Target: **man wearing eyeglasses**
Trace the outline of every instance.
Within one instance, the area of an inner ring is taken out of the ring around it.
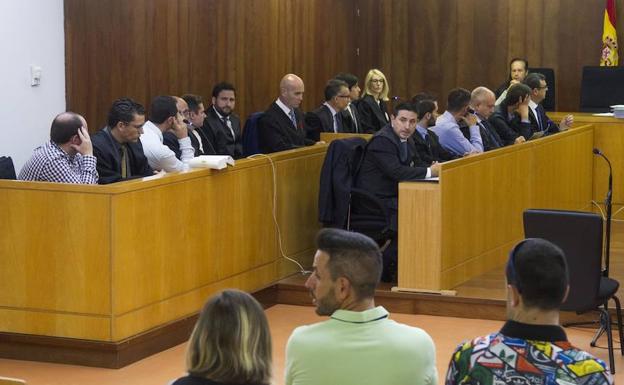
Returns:
[[[531,73],[525,78],[524,82],[531,90],[529,104],[529,118],[533,126],[544,133],[544,135],[548,135],[569,129],[573,123],[573,115],[568,115],[563,118],[558,126],[551,120],[547,116],[541,102],[544,100],[549,89],[544,75],[540,73]]]
[[[341,112],[350,104],[350,91],[347,83],[341,80],[335,79],[331,79],[327,84],[324,91],[325,97],[325,102],[317,109],[305,115],[306,137],[315,141],[320,141],[320,132],[329,132],[338,133],[345,132],[342,120],[342,116]]]
[[[145,110],[142,105],[129,98],[121,98],[114,101],[108,114],[108,125],[93,136],[92,140],[94,153],[97,159],[97,171],[100,176],[99,183],[105,184],[153,175],[153,170],[149,165],[139,138],[142,133],[145,120]]]
[[[507,293],[507,321],[500,331],[460,344],[452,355],[446,378],[446,385],[457,385],[478,384],[482,385],[505,384],[531,384],[536,385],[559,384],[587,384],[604,385],[613,384],[613,378],[604,362],[573,346],[567,339],[566,333],[559,324],[559,308],[566,298],[569,290],[567,265],[563,251],[552,243],[543,239],[529,238],[518,243],[511,252],[506,267]]]

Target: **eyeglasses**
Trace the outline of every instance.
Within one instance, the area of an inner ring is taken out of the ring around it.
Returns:
[[[548,86],[543,86],[545,87],[539,87],[540,90],[544,89],[542,90],[548,90],[549,89]]]
[[[370,82],[373,83],[381,83],[381,84],[385,83],[385,80],[383,79],[371,79]]]

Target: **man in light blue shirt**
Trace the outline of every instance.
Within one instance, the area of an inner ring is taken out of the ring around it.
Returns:
[[[317,385],[321,384],[360,385],[435,385],[438,381],[435,359],[435,347],[429,335],[421,329],[397,323],[389,318],[389,314],[383,307],[374,305],[374,293],[380,278],[382,268],[381,253],[376,243],[365,235],[337,229],[328,228],[320,231],[317,237],[317,251],[314,259],[313,272],[306,283],[315,304],[317,314],[332,317],[326,321],[296,328],[286,346],[286,363],[285,384],[290,385]]]
[[[439,137],[440,143],[443,147],[457,156],[461,156],[484,152],[483,144],[476,116],[472,113],[469,113],[469,105],[471,98],[471,94],[468,90],[461,88],[457,88],[450,91],[447,102],[447,111],[436,119],[436,124],[433,130]],[[461,131],[458,122],[463,120],[469,128],[470,136],[467,140]]]

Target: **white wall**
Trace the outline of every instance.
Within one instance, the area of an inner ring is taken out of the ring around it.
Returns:
[[[0,0],[0,155],[11,155],[18,172],[31,154],[33,149],[49,139],[49,130],[52,119],[59,113],[65,110],[65,86],[64,21],[63,0]],[[43,67],[41,85],[37,87],[30,87],[30,64]]]

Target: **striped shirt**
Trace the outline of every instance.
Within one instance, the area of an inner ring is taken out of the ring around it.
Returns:
[[[96,158],[92,155],[85,155],[77,154],[73,156],[69,155],[55,143],[50,141],[35,149],[31,157],[21,170],[18,179],[32,181],[41,181],[65,183],[88,184],[96,184],[98,181],[98,174],[96,168]]]

